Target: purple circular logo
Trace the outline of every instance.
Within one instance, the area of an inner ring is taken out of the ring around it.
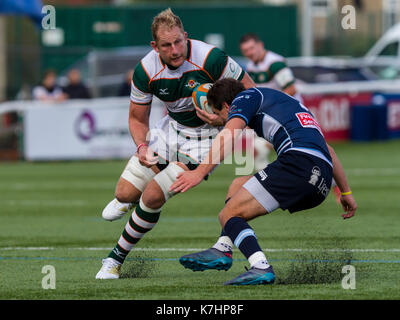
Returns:
[[[86,141],[90,140],[94,135],[96,130],[95,125],[95,120],[93,114],[90,113],[90,111],[84,111],[78,118],[75,123],[75,131],[78,137],[83,140]]]

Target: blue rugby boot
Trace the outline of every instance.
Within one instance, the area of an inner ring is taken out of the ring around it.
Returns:
[[[251,285],[270,284],[274,283],[275,279],[275,274],[272,265],[266,269],[259,269],[253,267],[249,269],[246,268],[246,272],[231,280],[223,284],[225,285]]]
[[[232,252],[223,252],[218,250],[214,248],[209,248],[209,249],[199,252],[186,255],[181,257],[179,261],[184,267],[190,269],[194,271],[202,271],[210,269],[223,270],[228,270],[232,265]]]

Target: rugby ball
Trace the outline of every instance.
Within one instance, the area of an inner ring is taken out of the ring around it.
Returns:
[[[192,96],[193,104],[200,109],[205,111],[208,113],[213,114],[213,112],[207,101],[207,95],[208,91],[211,87],[214,84],[210,83],[206,83],[198,86],[194,88],[192,92]]]

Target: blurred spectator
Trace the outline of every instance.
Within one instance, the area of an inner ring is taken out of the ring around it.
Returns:
[[[118,96],[130,96],[131,90],[131,83],[133,75],[133,69],[127,71],[124,82],[121,85],[119,89]]]
[[[63,88],[63,90],[66,95],[68,99],[87,99],[91,98],[90,92],[89,91],[87,87],[82,83],[80,71],[77,69],[71,69],[68,74],[68,85]]]
[[[28,84],[24,83],[21,87],[17,94],[15,98],[17,100],[31,100],[32,98],[32,89]]]
[[[250,60],[246,68],[247,72],[258,86],[263,86],[282,91],[301,101],[301,97],[297,92],[295,85],[295,78],[291,70],[287,65],[284,57],[276,53],[266,49],[263,42],[256,34],[248,33],[241,37],[240,42],[240,49],[243,55]]]
[[[56,74],[54,70],[47,70],[44,74],[41,84],[35,87],[32,92],[32,98],[35,100],[55,102],[59,102],[66,99],[65,95],[60,87],[56,85]]]

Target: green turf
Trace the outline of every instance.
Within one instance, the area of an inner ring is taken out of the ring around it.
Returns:
[[[243,272],[247,262],[238,250],[234,251],[234,265],[229,271],[215,271],[195,272],[185,269],[178,262],[179,256],[189,253],[191,248],[205,249],[214,243],[220,232],[217,216],[224,203],[225,193],[234,176],[234,166],[224,165],[215,171],[211,178],[186,194],[176,196],[165,205],[157,226],[139,242],[122,269],[122,278],[115,281],[102,281],[94,279],[103,259],[118,239],[128,217],[111,223],[101,220],[101,210],[112,199],[116,181],[125,165],[125,161],[30,163],[0,163],[0,299],[211,299],[400,299],[400,141],[334,144],[335,149],[345,168],[359,208],[355,217],[349,220],[341,220],[341,212],[332,193],[320,207],[292,215],[279,210],[265,217],[258,218],[250,223],[255,230],[260,243],[277,274],[276,284],[270,286],[242,287],[226,287],[221,284]],[[356,270],[356,290],[342,289],[342,265],[352,264]],[[42,289],[42,267],[50,264],[56,269],[56,289]],[[350,249],[376,249],[376,251],[355,251]],[[172,250],[159,251],[160,247]]]

